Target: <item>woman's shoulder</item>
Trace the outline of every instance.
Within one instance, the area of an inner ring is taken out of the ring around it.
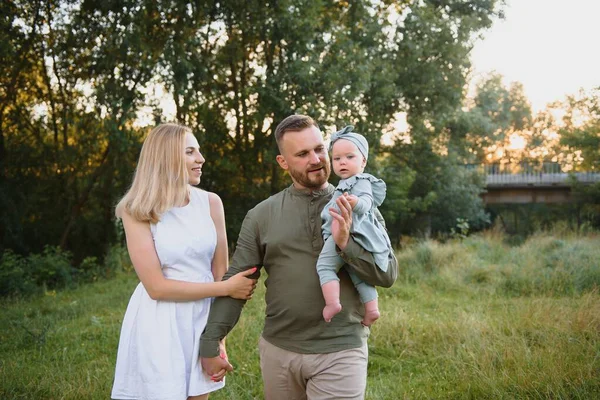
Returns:
[[[124,230],[132,235],[141,232],[150,230],[152,224],[151,221],[147,221],[141,220],[137,218],[128,211],[124,209],[121,209],[119,214],[119,218],[121,219],[123,226]]]
[[[216,193],[207,191],[196,187],[192,187],[191,190],[192,196],[199,198],[205,203],[209,205],[211,210],[215,209],[216,210],[223,209],[223,204],[221,199]]]
[[[215,193],[207,191],[203,189],[197,187],[191,186],[191,187],[190,191],[196,195],[197,196],[205,197],[209,199],[216,199],[220,200],[220,197]]]
[[[223,204],[221,199],[216,193],[212,192],[206,192],[211,208],[218,208],[222,209],[223,208]]]

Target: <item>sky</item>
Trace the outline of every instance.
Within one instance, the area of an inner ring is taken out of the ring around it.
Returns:
[[[534,112],[542,110],[547,103],[564,99],[566,95],[577,93],[580,88],[589,89],[600,86],[600,0],[507,0],[504,20],[496,20],[492,28],[484,33],[484,38],[476,43],[470,55],[474,70],[472,78],[476,81],[489,72],[496,71],[505,77],[505,84],[515,81],[521,82]]]

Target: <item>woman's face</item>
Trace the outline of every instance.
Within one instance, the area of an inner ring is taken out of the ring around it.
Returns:
[[[202,167],[205,161],[204,158],[200,152],[199,145],[198,141],[192,133],[188,132],[185,138],[185,154],[186,168],[188,172],[189,180],[189,184],[194,186],[199,184],[201,179],[202,171]]]

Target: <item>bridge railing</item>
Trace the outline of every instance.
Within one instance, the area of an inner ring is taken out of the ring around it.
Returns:
[[[572,177],[578,181],[584,183],[589,183],[600,182],[600,172],[581,172],[571,173],[563,172],[559,164],[555,163],[544,163],[540,165],[534,165],[525,163],[519,164],[472,164],[466,165],[466,168],[477,171],[485,176],[487,185],[511,186],[528,185],[544,186],[551,185],[570,186]]]
[[[474,169],[486,175],[511,174],[534,174],[538,173],[551,174],[562,173],[564,172],[560,164],[551,162],[546,162],[538,164],[524,162],[522,163],[503,163],[481,164],[467,164],[464,166],[468,169]]]
[[[600,173],[596,172],[580,172],[576,173],[520,173],[514,174],[506,173],[486,174],[486,181],[487,185],[546,185],[569,184],[572,175],[577,181],[584,183],[589,183],[600,182]]]

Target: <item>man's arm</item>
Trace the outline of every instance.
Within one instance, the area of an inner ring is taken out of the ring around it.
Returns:
[[[211,307],[206,327],[200,339],[200,357],[205,358],[211,358],[219,356],[219,342],[231,331],[238,321],[243,307],[246,301],[227,297],[216,297]],[[236,248],[229,269],[222,280],[226,280],[237,273],[255,267],[261,267],[263,258],[262,251],[259,243],[258,232],[256,223],[253,219],[251,210],[246,216],[242,224]],[[258,271],[249,277],[256,280],[260,275],[260,270],[256,270]]]
[[[361,280],[373,286],[391,287],[397,279],[398,273],[398,263],[393,251],[390,252],[387,271],[382,271],[376,264],[372,254],[365,250],[350,237],[347,245],[344,251],[339,251],[338,253],[346,263],[356,274]]]
[[[371,253],[365,250],[358,244],[354,241],[349,232],[352,221],[352,208],[345,196],[340,196],[336,201],[340,212],[330,208],[330,213],[334,219],[332,222],[332,234],[336,243],[338,252],[347,265],[351,267],[358,277],[365,282],[374,286],[391,287],[397,278],[398,272],[398,262],[392,250],[390,253],[387,271],[382,271],[376,264],[374,258]],[[379,222],[385,227],[385,222],[378,209],[376,209],[375,214]]]

